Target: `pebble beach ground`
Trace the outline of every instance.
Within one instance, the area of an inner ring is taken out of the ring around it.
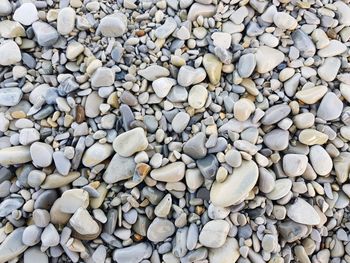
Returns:
[[[350,62],[350,1],[314,0],[97,0],[0,0],[0,262],[47,263],[79,262],[94,263],[290,263],[341,263],[350,262]]]

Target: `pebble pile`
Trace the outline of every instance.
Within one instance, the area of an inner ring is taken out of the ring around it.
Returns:
[[[0,262],[49,263],[79,262],[94,263],[290,263],[337,263],[350,262],[350,50],[350,4],[348,0],[94,0],[0,0]]]

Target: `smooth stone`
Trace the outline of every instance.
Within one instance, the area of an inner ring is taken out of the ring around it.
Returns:
[[[42,252],[39,247],[31,247],[24,252],[23,257],[23,262],[26,263],[36,262],[37,263],[49,263],[49,259],[46,253]]]
[[[60,10],[57,17],[57,31],[62,35],[67,35],[71,33],[74,29],[75,25],[75,20],[76,14],[74,9],[70,7],[65,7],[61,9]]]
[[[210,154],[205,157],[201,159],[197,160],[196,164],[201,173],[203,177],[210,180],[214,178],[218,169],[219,164],[215,156],[216,155]]]
[[[183,132],[186,128],[190,120],[190,116],[188,113],[184,112],[180,111],[182,112],[177,113],[173,119],[171,123],[173,131],[177,133],[179,133]]]
[[[92,218],[88,211],[85,208],[79,207],[70,219],[69,222],[73,229],[83,236],[88,235],[94,235],[98,233],[99,231],[99,226],[96,221]]]
[[[131,156],[137,152],[139,152],[145,150],[148,146],[148,141],[146,137],[145,132],[142,128],[139,127],[125,132],[119,135],[114,139],[113,144],[113,148],[119,155],[123,157],[127,157]]]
[[[308,227],[305,225],[299,224],[290,220],[286,220],[288,221],[281,222],[278,226],[278,230],[280,235],[281,235],[282,239],[290,243],[294,242],[301,239],[306,235],[308,231]]]
[[[312,127],[315,122],[315,115],[310,112],[305,112],[294,116],[293,121],[294,125],[299,129],[306,129]]]
[[[337,15],[337,19],[340,23],[341,24],[345,26],[350,26],[350,8],[348,4],[344,2],[340,1],[337,1],[332,4],[337,8],[336,12],[338,16]]]
[[[246,121],[255,110],[255,106],[253,102],[250,100],[245,98],[241,98],[236,102],[234,104],[234,117],[239,121]]]
[[[127,247],[119,248],[114,250],[113,255],[113,260],[114,260],[118,263],[122,263],[126,262],[131,263],[139,263],[144,259],[146,259],[150,257],[152,253],[152,246],[148,243],[142,242],[144,243],[140,243]]]
[[[255,54],[256,62],[256,68],[257,72],[261,74],[266,73],[272,70],[284,61],[285,56],[282,52],[276,49],[270,47],[264,46],[260,46],[257,50]]]
[[[342,152],[333,160],[334,164],[334,168],[336,176],[338,182],[343,183],[348,179],[348,177],[350,170],[350,153],[348,152]]]
[[[316,48],[313,42],[309,36],[303,31],[299,29],[297,29],[291,34],[294,44],[294,45],[300,52],[301,56],[305,57],[306,58],[314,56],[316,52]]]
[[[173,235],[175,231],[175,227],[173,223],[169,220],[161,218],[156,217],[149,226],[147,232],[147,238],[151,241],[156,243],[164,241],[164,240]]]
[[[285,178],[283,179],[279,179],[275,181],[275,184],[272,191],[266,194],[266,197],[270,199],[271,200],[278,200],[282,198],[287,195],[290,191],[292,187],[292,181],[289,179]]]
[[[98,142],[96,142],[96,143],[89,147],[85,152],[83,156],[82,161],[83,165],[87,167],[92,167],[102,162],[112,155],[113,151],[113,148],[111,144],[107,143],[102,144]]]
[[[227,178],[224,182],[220,183],[216,181],[214,182],[210,191],[210,198],[212,202],[215,206],[227,207],[235,204],[239,201],[245,198],[255,185],[258,179],[258,167],[254,161],[243,161],[241,166],[233,170],[233,173],[227,177]]]
[[[25,228],[23,232],[22,239],[23,244],[30,247],[34,246],[40,242],[41,232],[42,234],[42,228],[39,227],[35,225],[30,225]]]
[[[14,146],[6,148],[0,149],[0,164],[4,166],[20,164],[28,162],[32,160],[30,152],[30,148],[27,146]]]
[[[58,196],[57,197],[57,192],[54,190],[45,190],[47,191],[43,191],[36,199],[34,205],[34,209],[49,209],[53,203],[54,203]]]
[[[316,173],[322,176],[326,176],[327,175],[331,172],[333,167],[333,163],[331,158],[328,153],[322,146],[318,145],[315,145],[310,148],[309,159],[310,157],[310,162],[312,166]]]
[[[294,177],[302,175],[305,171],[307,166],[308,160],[307,156],[299,154],[285,154],[283,158],[283,169],[286,174],[291,177]]]
[[[39,142],[34,142],[30,147],[30,153],[32,160],[34,164],[35,165],[39,167],[48,167],[52,163],[52,159],[53,149],[51,145],[45,143]]]
[[[5,66],[7,66],[15,64],[21,61],[22,57],[20,50],[18,46],[15,41],[9,40],[5,40],[7,41],[3,41],[0,46],[0,53],[2,54],[0,57],[0,65]],[[10,90],[15,89],[13,88],[9,88]],[[3,90],[4,90],[4,88],[0,89]],[[14,106],[12,105],[7,105],[10,106]],[[4,91],[1,92],[4,93]]]
[[[164,197],[155,208],[154,210],[154,214],[158,217],[166,218],[167,216],[170,212],[172,205],[172,198],[171,194],[168,194],[164,196]]]
[[[227,208],[221,207],[217,207],[212,204],[210,204],[207,211],[208,211],[208,214],[209,218],[216,220],[219,219],[224,219],[230,214],[230,210]]]
[[[341,64],[341,63],[340,59],[333,57],[329,57],[325,59],[323,64],[317,69],[317,72],[321,79],[325,81],[333,81],[336,77],[340,68]]]
[[[0,262],[8,262],[20,255],[27,249],[27,246],[22,243],[22,238],[25,227],[20,227],[22,228],[17,228],[6,237],[3,241],[0,246]]]
[[[48,24],[40,21],[37,21],[32,24],[33,31],[36,37],[36,40],[40,46],[47,47],[51,46],[56,43],[59,37],[59,35],[55,28]]]
[[[341,114],[343,109],[343,102],[338,98],[336,94],[332,92],[328,92],[323,98],[318,108],[317,113],[317,117],[321,118],[327,121],[334,120],[340,117]]]
[[[295,97],[307,104],[313,104],[320,100],[327,92],[327,86],[319,85],[320,86],[315,86],[310,88],[306,88],[299,91],[295,94]]]
[[[40,139],[40,134],[36,129],[32,128],[25,128],[20,130],[19,140],[20,144],[25,145],[29,145],[36,141],[39,141]]]
[[[73,60],[77,58],[84,50],[85,49],[83,45],[80,43],[76,41],[73,41],[69,43],[66,50],[66,56],[69,60]]]
[[[230,165],[232,167],[236,168],[240,166],[242,162],[242,158],[241,154],[238,150],[234,149],[230,149],[232,150],[228,150],[225,155],[225,159],[226,163]]]
[[[70,161],[65,155],[62,151],[57,151],[53,153],[53,158],[55,165],[56,168],[58,172],[59,173],[63,175],[68,175],[69,172],[71,167],[71,163]]]
[[[341,54],[347,51],[347,46],[341,42],[337,40],[331,40],[327,46],[323,48],[318,51],[318,55],[321,57],[333,57]]]
[[[210,17],[214,15],[216,11],[216,7],[213,5],[206,5],[199,3],[193,3],[190,8],[188,12],[187,19],[191,21],[192,21],[196,20],[198,16],[206,17]]]
[[[108,166],[103,176],[103,179],[106,183],[111,184],[124,180],[131,178],[134,174],[136,164],[133,157],[123,157],[119,155],[116,153],[113,157]]]
[[[211,84],[216,85],[220,82],[222,66],[222,63],[215,55],[211,54],[205,54],[203,58],[203,65],[206,71]]]
[[[188,155],[192,158],[196,159],[200,159],[205,157],[207,153],[207,148],[206,150],[205,144],[206,138],[205,133],[201,132],[200,132],[196,134],[185,143],[183,147],[183,152]]]
[[[86,117],[93,118],[97,117],[100,113],[100,106],[103,102],[103,98],[100,97],[96,91],[92,91],[87,97],[85,104],[85,113]]]
[[[241,56],[238,62],[238,66],[237,67],[239,75],[243,78],[247,78],[251,76],[253,73],[256,66],[256,58],[254,54],[250,53],[249,53]]]
[[[176,84],[176,80],[175,80],[171,78],[161,77],[152,82],[152,86],[153,90],[159,98],[165,98],[168,94],[173,86]]]
[[[301,198],[297,198],[295,202],[287,208],[287,216],[295,222],[298,223],[306,225],[317,225],[319,224],[321,219],[315,209],[307,202],[303,199]]]
[[[50,215],[48,211],[44,209],[35,209],[32,214],[34,223],[37,227],[43,228],[47,226],[50,222],[51,218],[50,219]],[[55,201],[50,200],[49,204],[50,203],[54,203]]]
[[[228,234],[230,229],[230,227],[229,223],[224,220],[212,220],[205,224],[202,229],[199,235],[199,241],[203,246],[211,248],[218,248],[222,247],[225,243]]]
[[[42,233],[41,238],[42,245],[45,247],[53,247],[58,245],[60,241],[60,237],[58,232],[53,224],[50,224],[46,226]]]
[[[279,28],[283,30],[291,30],[295,29],[298,25],[298,23],[296,19],[287,13],[285,12],[278,12],[274,14],[273,19],[274,24]]]
[[[50,221],[52,224],[59,225],[66,225],[71,217],[72,215],[61,212],[60,208],[61,204],[60,199],[59,197],[53,204],[51,207],[50,212]]]
[[[166,77],[170,75],[170,71],[167,69],[158,65],[154,64],[152,64],[146,68],[138,71],[138,74],[149,81],[154,81],[162,77]]]
[[[319,144],[321,145],[326,143],[328,140],[328,135],[324,133],[318,131],[314,129],[305,129],[301,131],[298,138],[300,142],[306,145],[310,145],[308,146]]]
[[[18,104],[20,102],[23,95],[23,93],[21,89],[17,88],[4,88],[0,89],[0,106],[14,106]],[[1,61],[0,63],[1,65]]]
[[[44,182],[40,187],[43,189],[53,189],[68,185],[69,184],[75,180],[80,176],[80,173],[78,172],[70,172],[68,175],[64,176],[61,175],[57,173],[54,173],[47,176]]]
[[[155,36],[160,39],[165,39],[169,37],[175,30],[177,27],[177,23],[174,18],[170,17],[168,17],[162,25],[156,28],[155,32]]]
[[[205,104],[207,100],[208,96],[208,92],[206,88],[204,86],[200,85],[194,85],[190,90],[188,98],[188,103],[192,108],[197,109],[201,109]]]
[[[288,116],[291,111],[291,109],[288,105],[284,104],[277,104],[279,105],[275,105],[267,109],[263,118],[261,122],[262,122],[263,125],[271,125],[276,123]]]
[[[102,35],[106,37],[119,37],[126,33],[127,29],[127,17],[122,12],[118,12],[111,15],[106,16],[101,19],[97,30],[99,33],[100,31]]]
[[[280,151],[284,150],[288,147],[289,137],[289,132],[281,129],[275,129],[264,135],[263,140],[265,145],[272,150],[276,151]]]
[[[38,12],[36,6],[32,3],[23,3],[19,8],[18,7],[14,13],[13,18],[13,19],[18,22],[24,25],[28,26],[39,19],[38,14]]]
[[[115,75],[112,69],[105,67],[100,67],[95,71],[91,78],[91,85],[94,87],[113,86],[115,79]]]
[[[340,83],[340,90],[341,94],[345,99],[348,102],[350,102],[350,85],[344,84],[345,83]]]
[[[275,179],[273,173],[268,170],[264,168],[260,168],[259,171],[259,190],[264,193],[267,194],[271,192],[272,192],[275,187]]]
[[[10,38],[23,37],[26,35],[25,32],[24,28],[19,22],[8,20],[4,20],[0,22],[0,36],[4,38]]]
[[[236,239],[232,237],[228,237],[223,245],[219,248],[213,248],[209,249],[209,261],[212,263],[233,263],[237,261],[240,256],[239,247],[239,245]]]
[[[166,165],[162,167],[155,169],[151,170],[150,176],[155,180],[163,182],[173,183],[181,181],[185,174],[185,164],[182,162],[175,162]]]
[[[188,87],[192,85],[197,84],[203,81],[206,77],[206,71],[202,68],[194,68],[190,66],[186,65],[182,66],[181,66],[178,72],[177,79],[178,84],[184,87]]]
[[[12,211],[16,210],[23,206],[24,202],[25,201],[21,198],[7,198],[0,203],[0,217],[5,217],[8,215],[12,213]]]
[[[69,213],[71,214],[75,213],[77,209],[81,207],[86,209],[89,205],[89,193],[86,191],[82,189],[71,189],[63,192],[60,203],[61,203],[60,208],[61,211],[65,213]]]
[[[9,15],[12,11],[12,6],[8,0],[1,0],[0,3],[0,16],[5,16]]]

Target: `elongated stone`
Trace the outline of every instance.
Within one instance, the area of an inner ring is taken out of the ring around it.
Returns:
[[[28,146],[14,146],[12,147],[4,148],[0,150],[0,164],[4,166],[11,165],[20,164],[28,162],[32,160],[30,152],[30,147]]]
[[[41,186],[41,188],[46,189],[52,189],[57,188],[68,185],[80,176],[80,173],[78,172],[70,172],[67,176],[63,176],[57,173],[52,174],[46,177],[45,181],[44,182]]]
[[[22,237],[25,227],[15,229],[11,234],[9,234],[1,244],[0,247],[0,262],[7,262],[15,258],[23,253],[27,248],[27,246],[22,243]]]
[[[241,166],[235,169],[232,174],[228,176],[224,182],[220,183],[216,181],[214,182],[210,191],[210,198],[212,202],[215,206],[224,207],[230,206],[245,198],[255,185],[258,179],[258,168],[254,161],[243,161]]]

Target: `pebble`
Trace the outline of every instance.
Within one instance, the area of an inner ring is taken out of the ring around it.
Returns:
[[[19,8],[18,7],[14,13],[13,18],[13,19],[23,25],[28,26],[39,19],[38,14],[38,12],[36,6],[32,3],[23,3]]]
[[[89,196],[88,192],[82,189],[71,189],[64,192],[61,197],[61,201],[60,210],[65,213],[74,214],[77,209],[81,207],[86,209],[89,205]]]
[[[222,66],[222,62],[220,62],[216,56],[212,54],[206,54],[203,58],[203,65],[206,71],[211,84],[216,85],[220,82]]]
[[[313,129],[305,129],[301,131],[298,138],[301,143],[311,146],[311,145],[320,144],[320,145],[325,144],[328,140],[328,135],[326,134]]]
[[[99,67],[101,68],[97,68],[91,78],[91,83],[93,87],[100,87],[109,86],[113,85],[113,84],[115,80],[115,75],[112,69],[104,67]]]
[[[190,89],[188,99],[188,103],[192,108],[197,109],[201,109],[205,104],[207,100],[208,96],[208,92],[207,90],[204,86],[200,85],[195,85]]]
[[[241,99],[234,103],[234,117],[239,121],[246,121],[255,110],[255,106],[253,102],[251,100],[244,98]]]
[[[24,263],[28,263],[33,261],[43,263],[48,263],[49,261],[47,254],[43,252],[37,247],[33,247],[28,249],[24,252],[23,261],[24,259]]]
[[[323,98],[318,108],[317,113],[317,117],[321,118],[327,121],[333,120],[339,118],[342,112],[343,108],[343,104],[341,100],[337,97],[337,95],[332,92],[328,92]]]
[[[302,30],[298,29],[292,33],[292,37],[294,44],[294,45],[300,52],[301,56],[308,58],[314,56],[316,52],[316,48],[310,37]]]
[[[301,198],[297,198],[295,202],[288,208],[287,209],[287,213],[288,217],[294,221],[294,222],[307,225],[318,225],[320,222],[320,218],[318,214],[314,208],[307,202],[303,199]]]
[[[232,45],[231,44],[232,39],[230,34],[222,32],[214,32],[211,36],[211,37],[213,40],[213,44],[218,47],[220,47],[224,49],[230,49],[228,48]]]
[[[210,17],[214,15],[216,10],[216,8],[214,5],[210,5],[198,3],[193,3],[195,4],[192,4],[188,12],[187,19],[191,21],[192,21],[196,20],[199,16],[206,17]]]
[[[197,84],[203,81],[206,77],[206,71],[202,68],[196,68],[196,69],[190,66],[185,65],[180,68],[178,73],[177,80],[178,84],[182,86],[187,87],[194,84]]]
[[[102,162],[112,155],[113,151],[113,149],[112,145],[107,143],[103,144],[102,144],[98,142],[88,148],[85,152],[83,156],[82,161],[83,165],[87,167],[92,167]]]
[[[80,206],[69,220],[69,222],[73,229],[83,236],[92,235],[96,235],[99,231],[99,227],[96,221],[94,220],[86,209]]]
[[[24,200],[20,198],[10,198],[2,201],[0,205],[0,217],[5,217],[10,214],[11,214],[12,211],[20,208],[24,204]]]
[[[14,147],[9,147],[1,149],[0,152],[0,164],[4,166],[11,165],[26,163],[32,160],[30,152],[30,148],[27,146],[12,146]]]
[[[238,63],[238,71],[239,75],[243,78],[247,78],[251,76],[253,73],[256,66],[256,58],[254,54],[250,53],[249,53],[241,56]]]
[[[42,233],[41,238],[42,245],[46,247],[53,247],[58,245],[60,241],[60,237],[56,229],[53,224],[49,224],[49,225],[45,227]]]
[[[149,81],[154,81],[162,77],[166,77],[170,74],[169,70],[163,67],[154,64],[144,69],[138,71],[138,74]]]
[[[174,162],[157,169],[153,169],[150,174],[151,177],[155,180],[163,182],[173,183],[181,181],[185,174],[185,166],[183,162]]]
[[[318,68],[317,72],[321,79],[322,79],[325,81],[333,81],[336,77],[341,65],[341,63],[340,59],[332,57],[329,57],[325,59],[323,64]]]
[[[273,200],[277,200],[280,199],[284,197],[288,194],[292,187],[292,182],[291,180],[286,178],[287,179],[280,179],[276,180],[273,189],[266,195],[269,199]]]
[[[272,70],[284,61],[284,56],[282,52],[276,49],[266,46],[262,46],[257,49],[257,50],[255,54],[256,62],[256,68],[257,72],[262,74],[268,72]]]
[[[53,150],[51,146],[47,144],[40,142],[34,142],[30,147],[30,152],[31,158],[34,164],[39,167],[48,167],[52,162],[52,158]]]
[[[177,24],[174,18],[170,17],[168,17],[162,25],[155,30],[155,36],[160,39],[165,39],[169,37],[175,30],[177,28]]]
[[[127,157],[131,156],[136,153],[142,151],[146,149],[148,145],[148,143],[144,130],[141,128],[135,128],[133,129],[125,132],[119,135],[114,139],[113,144],[113,148],[119,155],[123,157]]]
[[[318,55],[321,57],[333,57],[341,54],[347,50],[347,49],[346,45],[337,40],[330,40],[329,44],[323,48],[318,51]]]
[[[170,221],[166,219],[156,217],[149,226],[147,232],[147,238],[151,241],[156,243],[164,241],[165,239],[174,234],[175,230],[175,228],[174,224]]]
[[[47,47],[51,46],[56,43],[59,37],[58,33],[55,28],[48,24],[40,21],[37,21],[32,24],[32,28],[34,33],[36,37],[36,40],[40,46]]]
[[[288,131],[283,130],[279,129],[274,129],[265,135],[263,138],[265,145],[272,150],[279,151],[285,150],[288,146],[289,135]]]
[[[0,2],[0,16],[5,16],[9,15],[12,11],[12,7],[9,1],[7,0],[3,0],[1,1]]]
[[[127,28],[127,20],[126,15],[120,12],[117,12],[112,15],[110,15],[103,17],[100,21],[97,31],[100,32],[103,36],[108,37],[119,37],[123,35],[126,32]]]
[[[199,237],[199,241],[203,246],[211,248],[218,248],[224,245],[225,242],[230,229],[230,227],[229,223],[224,220],[212,220],[205,224],[200,232]]]
[[[129,157],[123,157],[116,153],[113,157],[108,166],[104,174],[103,175],[103,179],[106,183],[111,184],[124,180],[131,178],[133,176],[136,165],[133,158]]]
[[[0,65],[5,66],[12,65],[17,63],[21,61],[22,57],[20,50],[18,46],[15,41],[9,40],[4,40],[0,45],[0,52],[2,55],[0,58]],[[12,105],[7,105],[10,106],[14,106]]]
[[[18,88],[2,88],[0,91],[0,106],[13,106],[17,105],[20,101],[23,95],[23,92]]]
[[[190,120],[190,116],[188,113],[184,112],[180,112],[176,114],[171,123],[172,127],[174,131],[174,132],[179,133],[183,132],[187,126]]]
[[[318,145],[315,145],[310,148],[309,159],[310,157],[310,162],[312,166],[316,173],[322,176],[324,176],[328,175],[331,171],[333,167],[333,163],[331,158],[327,152],[322,146]]]
[[[150,257],[152,253],[152,248],[150,244],[148,243],[143,242],[134,245],[123,248],[121,248],[114,250],[113,256],[113,260],[114,260],[118,263],[128,262],[133,263],[138,263],[142,261],[144,259],[146,259]]]
[[[305,171],[307,166],[308,160],[308,159],[305,155],[297,154],[285,154],[283,158],[283,169],[287,176],[294,177],[302,175]]]
[[[173,79],[164,77],[161,77],[152,82],[152,86],[153,90],[158,97],[161,98],[165,98],[169,93],[171,89],[176,83],[177,82]]]
[[[0,246],[0,262],[6,262],[10,261],[14,259],[21,254],[27,249],[26,245],[22,243],[22,238],[25,227],[21,227],[17,228],[6,237],[3,241]]]
[[[239,259],[240,255],[239,249],[239,245],[236,239],[231,237],[228,237],[223,245],[219,248],[211,248],[209,251],[209,258],[210,262],[215,263],[228,263],[235,262]]]
[[[298,25],[297,20],[286,12],[276,12],[273,17],[273,21],[275,25],[279,28],[283,30],[291,30],[295,29]]]
[[[296,98],[307,104],[313,104],[320,100],[327,92],[327,87],[322,85],[318,86],[316,86],[308,88],[303,89],[299,91],[295,94]]]
[[[233,205],[245,198],[255,185],[258,179],[258,168],[256,164],[252,161],[243,161],[241,166],[235,169],[231,175],[222,183],[216,182],[215,181],[210,191],[210,198],[212,202],[215,206],[225,207]]]

